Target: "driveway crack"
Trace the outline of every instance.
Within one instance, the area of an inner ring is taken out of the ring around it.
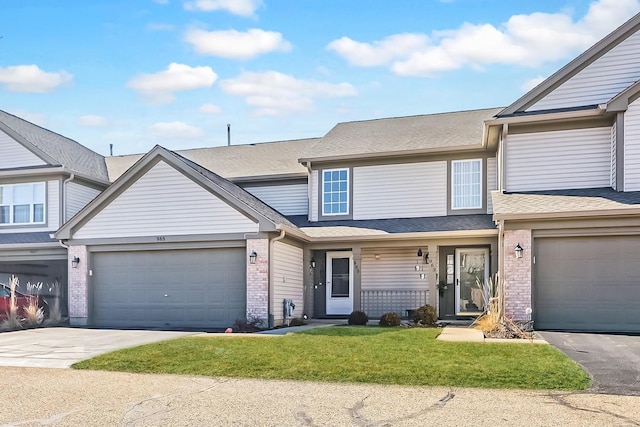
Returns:
[[[581,395],[577,393],[570,393],[568,394],[548,394],[548,398],[549,397],[562,406],[577,411],[581,411],[598,414],[605,414],[636,426],[640,426],[640,420],[631,418],[614,412],[602,409],[594,409],[583,407],[578,406],[571,403],[566,400],[566,398],[575,395]]]

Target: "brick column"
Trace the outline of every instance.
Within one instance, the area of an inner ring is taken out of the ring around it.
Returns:
[[[70,246],[68,250],[68,300],[70,324],[73,326],[80,326],[87,325],[88,321],[88,254],[86,246]],[[80,261],[76,269],[72,267],[71,262],[74,257],[78,257]]]
[[[526,314],[526,309],[532,307],[532,237],[531,230],[506,230],[504,233],[502,254],[504,262],[504,303],[506,316],[514,320],[529,320],[529,315]],[[514,249],[518,243],[524,249],[522,258],[516,259]]]
[[[247,302],[246,313],[247,319],[258,318],[262,320],[263,326],[267,326],[269,319],[269,239],[248,239],[246,247],[247,270],[246,271],[246,298]],[[257,258],[254,265],[249,262],[249,257],[254,250],[257,254]]]

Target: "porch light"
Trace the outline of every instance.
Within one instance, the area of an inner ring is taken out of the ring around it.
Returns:
[[[255,250],[250,254],[249,259],[250,264],[255,264],[258,256]]]
[[[381,258],[380,254],[376,253],[375,255],[374,253],[374,259],[376,260],[380,260]]]
[[[311,268],[316,268],[316,262],[315,260],[311,260],[310,264]]]
[[[522,258],[523,254],[523,250],[524,250],[520,244],[519,243],[515,246],[514,250],[516,259],[517,258],[518,259]]]
[[[417,253],[417,257],[420,258],[423,256],[423,253],[421,248],[419,248]]]
[[[75,256],[72,260],[71,262],[72,268],[77,268],[80,262],[80,261],[79,257]]]

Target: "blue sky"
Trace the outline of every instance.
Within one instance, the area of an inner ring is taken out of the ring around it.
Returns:
[[[502,106],[506,106],[639,11],[640,0],[547,0],[527,1],[481,0],[90,0],[2,0],[0,27],[0,108],[71,138],[105,155],[114,143],[114,154],[141,153],[158,144],[174,149],[221,145],[227,143],[226,124],[232,124],[232,144],[241,144],[322,136],[338,122]]]

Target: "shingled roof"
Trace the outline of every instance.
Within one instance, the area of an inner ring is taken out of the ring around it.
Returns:
[[[492,192],[494,219],[512,219],[545,218],[575,216],[587,216],[621,214],[627,213],[632,214],[640,214],[640,192],[618,192],[610,188],[598,188],[594,189],[561,190],[515,193],[505,193],[498,191]]]
[[[221,146],[182,150],[175,150],[176,153],[226,178],[235,180],[252,177],[298,175],[306,178],[307,171],[305,167],[297,162],[298,158],[305,156],[321,138],[306,139],[279,141],[241,145]],[[144,155],[141,154],[107,157],[106,161],[110,180],[114,181]]]
[[[483,137],[484,121],[493,118],[502,108],[485,109],[391,118],[358,121],[339,123],[316,144],[308,156],[302,158],[302,161],[351,156],[360,157],[400,155],[423,151],[444,151],[467,148],[481,147]]]
[[[78,172],[88,177],[97,179],[101,181],[108,181],[107,168],[103,156],[87,148],[75,141],[27,121],[4,111],[0,110],[0,123],[14,139],[36,153],[41,152],[58,164],[54,166],[62,166],[72,172]]]

